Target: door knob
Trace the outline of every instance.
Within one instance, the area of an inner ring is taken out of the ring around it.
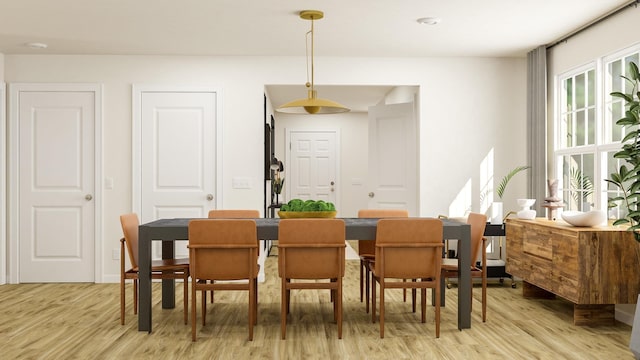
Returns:
[[[208,201],[212,201],[214,198],[212,194],[208,194],[206,198],[207,198]]]
[[[85,196],[85,200],[90,201],[91,201],[93,197],[92,196],[91,194],[88,194]]]
[[[335,183],[336,182],[332,181],[331,180],[330,185],[334,185]]]
[[[373,198],[375,196],[374,192],[369,192],[368,196],[371,198]]]

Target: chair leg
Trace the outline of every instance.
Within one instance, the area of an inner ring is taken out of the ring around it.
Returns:
[[[370,289],[370,285],[371,281],[375,281],[376,280],[372,280],[372,275],[367,262],[367,266],[365,270],[366,282],[365,293],[366,303],[365,308],[366,306],[366,313],[369,313],[369,305]]]
[[[375,323],[376,313],[376,282],[377,282],[376,278],[372,275],[371,284],[371,307],[372,323]]]
[[[364,286],[363,288],[364,282],[363,276],[364,274],[364,265],[365,267],[364,260],[362,259],[360,259],[360,302],[363,302],[363,292]]]
[[[286,287],[287,280],[283,277],[281,281],[281,339],[285,341],[286,335],[286,320],[288,309],[287,302],[288,304],[287,293],[288,291]]]
[[[336,294],[337,314],[338,337],[338,338],[342,340],[342,324],[343,320],[342,305],[342,285],[343,287],[342,280],[342,276],[337,279],[338,284],[338,288],[337,289]]]
[[[249,337],[249,341],[253,341],[253,328],[255,320],[254,319],[254,299],[256,295],[255,292],[255,279],[250,279],[249,281],[248,298],[249,296],[248,303],[248,315]]]
[[[483,322],[486,322],[486,318],[487,298],[487,284],[486,271],[483,270],[482,283],[482,316]]]
[[[441,303],[440,299],[441,293],[441,278],[436,279],[435,294],[435,311],[436,333],[436,338],[439,338],[440,330],[440,309]]]
[[[254,280],[254,324],[255,325],[257,325],[257,321],[258,313],[257,309],[258,299],[258,282],[256,277]]]
[[[411,288],[412,298],[412,312],[415,313],[416,311],[416,290],[414,287],[412,290]],[[416,282],[416,279],[412,279],[412,282]],[[404,289],[405,291],[407,290],[405,289]]]
[[[188,273],[187,275],[186,273],[183,279],[183,303],[184,311],[183,309],[184,315],[184,321],[185,325],[188,324]]]
[[[120,315],[121,325],[124,325],[125,321],[125,280],[123,276],[121,277],[120,286]]]
[[[426,288],[422,288],[421,291],[421,322],[424,323],[426,322]]]
[[[403,288],[403,302],[406,302],[407,296],[407,289],[405,288]],[[406,279],[403,279],[403,282],[406,282]],[[414,308],[414,313],[415,311],[415,306]]]
[[[385,291],[384,283],[384,279],[381,278],[380,285],[380,339],[384,338],[384,319],[385,311],[384,307],[385,303],[384,295]]]
[[[196,280],[192,278],[192,283],[191,294],[192,292],[191,301],[191,313],[192,333],[192,341],[196,342],[196,310],[197,306],[196,301]],[[202,296],[206,296],[207,295],[203,292]]]
[[[206,312],[207,314],[206,305],[206,291],[204,290],[202,291],[201,302],[202,321],[202,326],[204,327],[206,323]]]

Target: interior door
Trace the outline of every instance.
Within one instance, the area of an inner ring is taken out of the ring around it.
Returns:
[[[216,208],[216,159],[217,135],[216,127],[217,117],[217,93],[213,91],[148,91],[140,92],[141,128],[141,205],[140,218],[143,223],[161,218],[198,218],[207,217],[208,210]],[[188,256],[185,241],[176,246],[176,256]],[[160,244],[153,244],[158,245],[155,251],[155,256],[160,257]]]
[[[95,213],[96,209],[95,188],[95,144],[96,104],[99,99],[96,91],[37,90],[35,85],[31,90],[24,89],[17,91],[17,111],[19,188],[18,199],[19,282],[93,282],[95,278]]]
[[[337,141],[338,132],[334,130],[320,131],[292,130],[287,132],[287,150],[285,167],[287,195],[287,201],[294,198],[320,200],[334,203],[339,210],[339,204],[336,203],[338,198],[337,193],[339,188],[338,179],[338,168],[337,159],[338,145]]]
[[[378,105],[369,108],[369,155],[368,180],[370,185],[369,200],[368,208],[394,208],[407,209],[412,217],[417,215],[417,201],[418,193],[417,188],[418,168],[417,155],[417,143],[418,131],[414,113],[414,103],[402,103],[389,105]]]

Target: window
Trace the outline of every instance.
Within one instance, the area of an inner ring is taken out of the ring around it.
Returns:
[[[614,91],[631,91],[622,76],[626,74],[628,62],[638,62],[640,55],[640,45],[614,55],[597,59],[593,62],[559,76],[556,85],[558,97],[557,103],[555,152],[556,172],[559,179],[559,190],[564,203],[564,210],[574,210],[587,211],[592,208],[607,209],[608,196],[616,196],[617,188],[603,181],[622,164],[612,156],[620,149],[620,142],[624,135],[622,128],[615,122],[624,115],[624,104],[622,100],[608,95]],[[609,209],[609,216],[619,217],[619,208]]]

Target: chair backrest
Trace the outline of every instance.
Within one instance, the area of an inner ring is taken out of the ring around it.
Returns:
[[[345,269],[345,222],[340,219],[328,219],[311,218],[307,219],[283,219],[279,220],[278,241],[279,252],[278,256],[280,277],[303,279],[323,279],[343,277]]]
[[[246,279],[253,273],[257,266],[257,232],[255,220],[246,219],[198,219],[189,222],[189,234],[190,274],[195,279],[204,279],[227,280]]]
[[[224,219],[222,218],[231,219],[246,219],[259,218],[260,214],[258,210],[246,210],[240,209],[236,210],[228,209],[230,210],[224,209],[213,209],[215,210],[210,210],[208,214],[208,218],[217,218]]]
[[[139,266],[137,265],[138,259],[138,235],[139,219],[137,213],[128,213],[120,216],[120,220],[127,249],[132,268],[136,269]]]
[[[429,218],[410,218],[404,219],[398,218],[396,219],[382,219],[378,221],[376,235],[376,253],[375,270],[376,274],[388,278],[408,279],[413,278],[433,278],[439,276],[440,271],[443,241],[443,224],[441,220]]]
[[[402,209],[362,209],[358,211],[358,218],[405,218],[409,216],[408,210]],[[375,242],[367,240],[360,240],[358,243],[358,255],[375,255]]]
[[[486,215],[477,213],[469,213],[467,220],[467,224],[469,224],[471,228],[470,230],[471,244],[471,256],[472,265],[475,265],[476,260],[479,258],[482,250],[482,239],[484,235],[487,219]]]

